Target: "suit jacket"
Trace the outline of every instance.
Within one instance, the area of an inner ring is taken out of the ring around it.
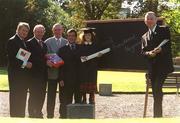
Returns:
[[[79,71],[80,59],[77,54],[78,53],[79,45],[77,44],[73,44],[75,45],[75,49],[71,49],[69,44],[68,44],[63,47],[59,49],[58,55],[64,60],[64,65],[61,67],[60,68],[61,73],[59,74],[61,75],[59,79],[64,81],[65,85],[64,87],[68,88],[69,87],[71,88],[75,86],[73,85],[78,85],[79,83],[79,79],[78,81],[79,75]]]
[[[23,41],[19,38],[17,34],[15,35],[8,40],[7,47],[5,48],[7,48],[8,64],[8,77],[10,84],[15,82],[17,85],[20,82],[25,83],[27,80],[28,73],[28,69],[26,68],[21,68],[21,67],[23,63],[22,61],[16,58],[16,55],[19,49],[22,48],[26,50],[27,50],[26,46],[25,45],[24,41]]]
[[[155,30],[150,39],[149,34],[149,32],[146,32],[142,37],[142,53],[147,60],[148,65],[148,69],[149,73],[166,74],[173,72],[174,68],[173,67],[172,56],[171,49],[170,32],[168,27],[166,26],[159,26],[157,25]],[[162,49],[162,51],[158,54],[155,57],[151,58],[145,55],[145,52],[148,51],[152,50],[158,46],[163,40],[164,40],[167,39],[169,40],[166,44],[161,47]]]
[[[29,39],[26,44],[28,49],[31,53],[30,60],[32,63],[32,67],[31,72],[34,78],[35,77],[39,77],[39,78],[41,77],[45,79],[47,79],[47,72],[46,59],[45,55],[47,54],[47,47],[45,43],[41,43],[43,44],[43,47],[40,46],[37,40],[33,37],[34,38]]]
[[[67,40],[64,38],[62,36],[60,42],[59,40],[58,42],[54,36],[49,38],[45,41],[45,42],[47,46],[48,52],[49,53],[58,53],[59,49],[67,44]],[[59,70],[56,68],[48,68],[48,79],[52,79],[55,80],[58,78]]]

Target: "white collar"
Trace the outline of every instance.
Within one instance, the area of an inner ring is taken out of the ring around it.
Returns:
[[[21,38],[18,33],[16,33],[18,37],[22,40],[25,40]]]
[[[35,37],[33,37],[37,40],[38,44],[40,42],[42,42],[42,40],[40,40]]]
[[[54,35],[55,40],[57,41],[61,41],[62,37],[58,38],[57,39]]]
[[[89,42],[85,41],[84,44],[87,45],[91,45],[92,43],[93,42]]]
[[[68,43],[70,42],[66,43],[67,46],[75,45],[77,43]]]
[[[151,29],[153,30],[149,29],[149,31],[154,33],[157,26],[157,24],[155,24],[155,26]]]

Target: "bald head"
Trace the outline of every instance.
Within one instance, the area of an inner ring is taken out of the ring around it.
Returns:
[[[157,18],[154,12],[150,11],[146,13],[145,16],[145,20],[144,21],[148,28],[152,29],[155,25],[157,22]]]

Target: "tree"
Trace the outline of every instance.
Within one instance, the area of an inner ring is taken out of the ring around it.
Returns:
[[[70,0],[69,4],[68,2],[68,7],[66,7],[66,10],[69,10],[69,14],[75,17],[76,18],[81,18],[83,20],[98,20],[104,18],[105,18],[110,15],[111,16],[115,14],[119,13],[119,11],[121,7],[121,0]]]
[[[133,18],[135,17],[135,18],[143,16],[144,14],[145,13],[149,11],[153,11],[154,12],[158,15],[158,7],[159,3],[158,0],[146,0],[144,1],[140,1],[140,5],[135,6],[134,11],[130,16]],[[140,7],[140,12],[139,10]]]
[[[26,1],[22,0],[0,0],[0,18],[1,16],[0,23],[0,41],[0,56],[1,60],[0,61],[0,65],[2,66],[6,65],[6,43],[9,37],[10,38],[15,32],[15,30],[17,25],[19,21],[24,21],[26,20],[23,15],[24,15],[25,11],[24,7],[26,3]]]
[[[180,51],[180,41],[179,43],[180,39],[180,20],[179,22],[180,18],[180,7],[172,10],[171,9],[163,11],[162,13],[162,17],[166,18],[165,19],[165,23],[166,21],[167,25],[169,25],[171,33],[171,38],[172,42],[173,46],[172,44],[173,48],[172,47],[173,51],[173,55],[176,56],[177,56]]]

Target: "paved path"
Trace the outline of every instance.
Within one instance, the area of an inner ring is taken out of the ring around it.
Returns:
[[[97,119],[108,118],[142,118],[143,114],[144,100],[144,94],[115,94],[112,96],[99,96],[97,93],[96,96],[96,107],[95,105],[96,112],[95,116]],[[175,95],[176,94],[166,94],[164,97],[163,105],[164,113],[164,117],[175,117],[179,116],[180,118],[180,97]],[[5,116],[5,117],[9,116],[9,107],[8,96],[8,92],[0,92],[0,118],[1,116]],[[150,96],[149,99],[147,115],[147,117],[152,117],[152,96]],[[56,101],[55,118],[57,118],[59,117],[58,112],[59,107],[59,103],[58,98]],[[46,101],[43,110],[46,118],[46,113],[45,109]],[[26,112],[27,116],[29,115]]]

